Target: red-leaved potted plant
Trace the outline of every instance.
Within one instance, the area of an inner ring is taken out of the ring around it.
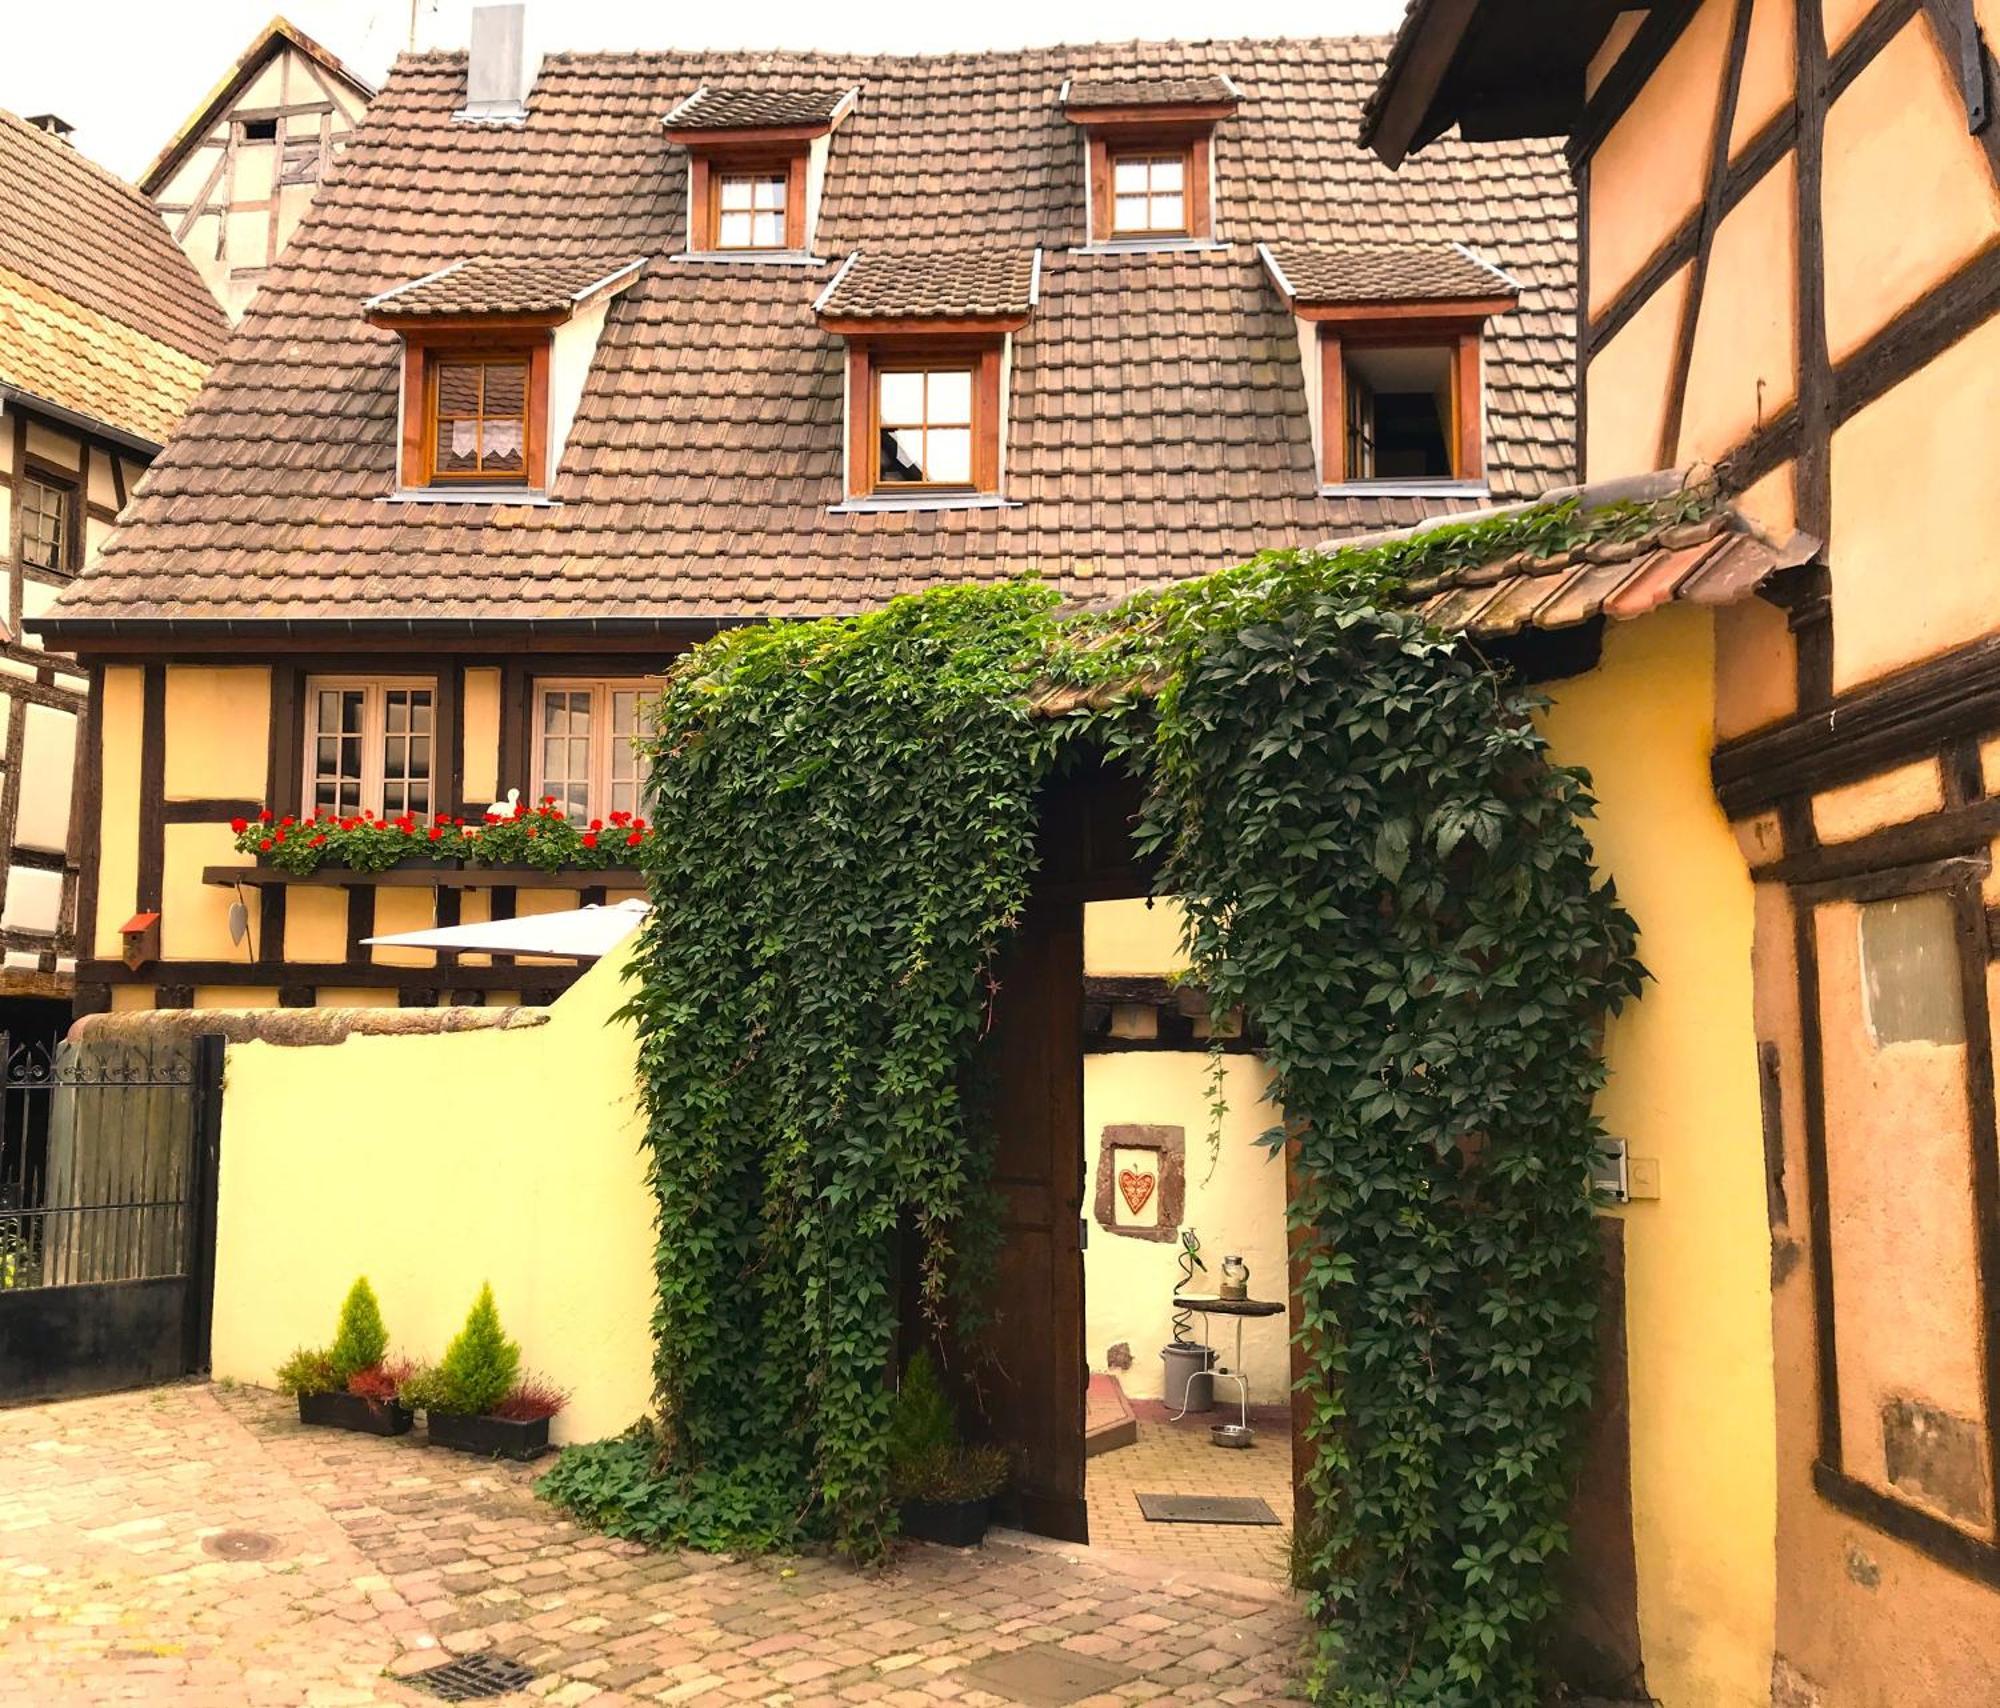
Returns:
[[[504,1335],[489,1285],[483,1286],[462,1328],[437,1366],[414,1371],[400,1386],[401,1405],[425,1412],[428,1443],[492,1457],[529,1461],[548,1450],[549,1423],[567,1401],[568,1394],[548,1381],[520,1372],[520,1347]]]
[[[301,1423],[384,1436],[407,1434],[413,1423],[412,1411],[398,1401],[398,1389],[412,1371],[407,1361],[386,1361],[388,1337],[378,1302],[366,1277],[359,1277],[345,1296],[334,1343],[325,1349],[299,1348],[277,1371],[280,1390],[296,1397]]]

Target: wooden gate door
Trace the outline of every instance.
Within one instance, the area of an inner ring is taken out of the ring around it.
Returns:
[[[1114,767],[1088,766],[1051,782],[1039,803],[1039,872],[1026,917],[1000,968],[993,1035],[987,1041],[996,1133],[993,1186],[1000,1202],[1001,1234],[992,1340],[1002,1368],[982,1378],[978,1403],[991,1437],[1017,1448],[1017,1485],[1007,1517],[1021,1527],[1067,1541],[1088,1541],[1084,1483],[1085,1408],[1088,1380],[1084,1340],[1083,913],[1085,902],[1147,895],[1151,874],[1135,859],[1130,829],[1140,801],[1136,783]]]
[[[158,1036],[141,1041],[63,1043],[52,1052],[36,1044],[8,1052],[0,1039],[0,1125],[4,1125],[6,1176],[0,1179],[0,1404],[150,1385],[207,1369],[213,1294],[216,1192],[223,1038]]]
[[[1032,907],[1000,970],[994,1033],[988,1040],[994,1089],[995,1150],[992,1189],[998,1195],[1001,1227],[991,1340],[999,1368],[983,1376],[979,1401],[990,1435],[1016,1450],[1017,1473],[1009,1517],[1019,1527],[1068,1541],[1088,1541],[1084,1488],[1085,1369],[1081,1235],[1083,910],[1081,902],[1057,901]]]

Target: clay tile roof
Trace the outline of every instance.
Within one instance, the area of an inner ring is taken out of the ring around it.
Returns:
[[[222,311],[151,205],[137,190],[91,162],[66,143],[0,110],[0,384],[155,445],[163,442],[191,401],[229,333]]]
[[[1518,552],[1495,560],[1459,565],[1408,589],[1411,604],[1438,627],[1494,641],[1530,628],[1552,630],[1572,627],[1599,616],[1627,621],[1674,601],[1720,606],[1747,597],[1777,572],[1815,558],[1821,543],[1803,532],[1771,533],[1729,501],[1705,466],[1551,491],[1538,504],[1573,502],[1580,521],[1595,519],[1604,533],[1592,543],[1534,558]],[[1523,504],[1476,514],[1486,520],[1535,507]],[[1340,542],[1349,546],[1377,543],[1378,536]],[[1649,506],[1664,512],[1648,517]]]
[[[563,312],[644,264],[645,257],[596,255],[566,259],[512,258],[483,255],[462,260],[369,298],[364,305],[373,313],[396,317],[459,315],[525,315]]]
[[[1239,90],[1229,78],[1214,75],[1124,80],[1081,78],[1071,81],[1065,101],[1066,110],[1106,108],[1234,103],[1240,99]]]
[[[1032,312],[1038,287],[1039,250],[965,249],[911,253],[856,252],[816,302],[815,309],[824,319],[861,318],[873,319],[1017,317]]]
[[[852,84],[837,88],[807,89],[743,86],[728,88],[702,88],[667,114],[664,123],[673,131],[760,129],[832,123],[843,101],[853,92]]]
[[[1494,319],[1486,343],[1488,480],[1498,503],[1574,479],[1575,195],[1558,141],[1437,145],[1391,175],[1353,139],[1386,42],[1335,38],[1234,44],[1132,43],[909,57],[677,52],[558,54],[545,58],[524,126],[454,124],[467,72],[462,54],[402,58],[117,531],[55,607],[57,624],[117,626],[383,624],[688,624],[860,610],[939,580],[991,580],[1036,570],[1067,591],[1097,597],[1156,587],[1274,548],[1408,523],[1468,504],[1464,496],[1321,493],[1295,326],[1255,250],[1256,239],[1309,243],[1356,231],[1387,241],[1465,243],[1522,282],[1518,308]],[[1043,249],[1040,301],[1014,340],[1006,447],[1007,505],[974,510],[829,515],[844,497],[843,344],[812,312],[835,267],[653,263],[612,303],[545,508],[382,503],[395,481],[400,340],[357,311],[362,300],[464,257],[669,256],[685,250],[687,170],[660,116],[700,86],[810,91],[861,86],[856,109],[833,133],[814,248],[824,256],[960,250],[1015,259]],[[1214,146],[1217,217],[1226,245],[1197,253],[1085,255],[1085,154],[1054,96],[1064,81],[1201,78],[1230,66],[1245,98]]]
[[[1265,245],[1282,289],[1299,305],[1334,306],[1399,301],[1463,300],[1518,295],[1517,282],[1461,245],[1447,242],[1312,244],[1280,240]]]

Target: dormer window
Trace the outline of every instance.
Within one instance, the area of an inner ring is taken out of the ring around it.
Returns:
[[[1081,78],[1065,85],[1061,96],[1066,116],[1084,131],[1089,243],[1143,246],[1211,241],[1214,237],[1212,137],[1217,124],[1235,111],[1241,94],[1228,78],[1219,76],[1126,82]]]
[[[1113,195],[1111,233],[1114,237],[1172,236],[1183,237],[1190,234],[1187,191],[1191,176],[1189,148],[1165,152],[1152,149],[1114,150],[1109,154]]]
[[[1013,334],[1028,322],[1039,296],[1040,251],[965,251],[900,255],[852,255],[814,305],[822,327],[845,338],[847,352],[846,499],[842,509],[996,502],[1003,487],[1007,374]]]
[[[403,347],[398,494],[540,496],[558,463],[610,301],[637,278],[644,260],[521,260],[481,257],[461,261],[370,299],[364,306],[370,323],[397,332]]]
[[[1259,245],[1265,267],[1295,316],[1322,487],[1386,490],[1485,487],[1483,344],[1486,319],[1514,308],[1519,288],[1506,274],[1457,244]]]
[[[833,132],[854,106],[857,90],[788,91],[701,88],[665,116],[666,136],[688,149],[687,256],[720,259],[804,258],[809,252]]]

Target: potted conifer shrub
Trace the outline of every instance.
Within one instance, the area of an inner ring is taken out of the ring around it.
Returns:
[[[992,1500],[1005,1488],[1010,1468],[1006,1452],[999,1447],[968,1445],[960,1442],[954,1410],[939,1381],[934,1363],[927,1350],[919,1350],[904,1369],[892,1412],[889,1441],[890,1493],[898,1503],[902,1532],[914,1538],[959,1547],[978,1546],[987,1530]]]
[[[489,1284],[483,1286],[461,1330],[437,1366],[415,1372],[402,1385],[400,1397],[404,1406],[424,1410],[429,1444],[492,1457],[528,1461],[548,1450],[549,1422],[565,1403],[568,1395],[551,1384],[521,1373],[520,1346],[505,1336]]]
[[[408,1374],[408,1366],[386,1362],[388,1335],[375,1294],[365,1276],[357,1278],[342,1304],[335,1340],[326,1348],[298,1348],[277,1372],[279,1390],[296,1396],[301,1423],[385,1436],[406,1434],[413,1425],[413,1413],[398,1400],[398,1389]]]

